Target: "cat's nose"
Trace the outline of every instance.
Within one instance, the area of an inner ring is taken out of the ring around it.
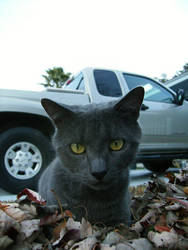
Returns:
[[[103,158],[99,158],[97,157],[91,161],[90,169],[90,173],[98,180],[102,180],[107,173],[106,163],[104,159]]]
[[[99,171],[93,172],[92,171],[92,175],[98,180],[102,180],[106,174],[108,172],[104,170],[105,171],[101,171],[97,172]]]

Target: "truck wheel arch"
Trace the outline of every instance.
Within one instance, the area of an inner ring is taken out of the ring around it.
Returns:
[[[54,131],[54,127],[52,122],[49,118],[45,116],[27,113],[15,112],[1,112],[0,119],[0,133],[10,128],[18,127],[19,126],[30,127],[38,130],[48,137],[50,138],[53,135]]]
[[[17,115],[15,114],[11,115],[10,112],[6,117],[5,114],[1,115],[0,122],[0,182],[2,187],[6,190],[12,193],[16,193],[20,192],[24,188],[26,187],[37,190],[37,185],[38,179],[43,171],[47,166],[51,162],[55,155],[50,139],[54,131],[52,123],[47,117],[40,117],[35,115],[21,114]],[[26,143],[27,150],[26,154],[30,156],[29,162],[31,171],[33,171],[33,175],[29,178],[24,178],[24,170],[23,173],[23,180],[21,174],[19,179],[19,173],[15,176],[9,171],[16,161],[22,165],[23,161],[28,161],[22,155],[19,159],[19,153],[25,154],[25,152],[22,152],[21,148],[24,142]],[[42,160],[42,165],[38,166],[39,170],[35,170],[34,162],[31,160],[36,154],[39,155]],[[7,159],[7,154],[12,152],[15,159]]]

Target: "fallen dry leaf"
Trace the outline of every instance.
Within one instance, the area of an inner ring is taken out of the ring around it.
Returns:
[[[94,247],[97,242],[97,239],[94,237],[90,237],[88,238],[87,238],[79,242],[74,244],[70,249],[71,250],[77,249],[82,250],[90,250]]]
[[[159,232],[164,232],[164,231],[168,232],[172,231],[170,230],[172,229],[166,226],[156,225],[155,224],[154,229]]]
[[[4,204],[1,202],[0,203],[0,209],[3,211],[5,211],[9,206],[10,205]]]
[[[167,197],[167,201],[168,200],[174,201],[179,203],[184,207],[185,207],[187,211],[188,209],[188,201],[176,198],[177,197]]]
[[[167,175],[169,183],[166,182],[154,175],[147,185],[132,188],[131,210],[133,221],[130,227],[122,224],[111,227],[92,225],[84,218],[80,221],[75,221],[71,211],[67,210],[63,211],[61,203],[59,206],[47,206],[46,203],[38,193],[28,189],[24,189],[18,196],[18,200],[14,202],[0,202],[0,249],[31,249],[36,250],[49,249],[62,250],[60,249],[102,250],[130,250],[134,249],[139,250],[152,250],[157,248],[180,249],[188,249],[188,219],[187,215],[188,207],[188,196],[187,192],[188,184],[188,166],[184,169],[180,169],[178,174],[171,173]],[[25,195],[27,199],[19,199]]]
[[[92,236],[92,235],[95,231],[92,227],[90,223],[84,218],[82,218],[80,230],[81,238],[89,237]]]
[[[25,211],[22,209],[20,209],[18,203],[14,202],[15,203],[9,203],[6,207],[6,204],[3,210],[5,214],[6,213],[9,216],[15,220],[19,222],[26,219],[32,219],[33,217],[33,215],[27,211]]]
[[[21,197],[26,195],[29,200],[41,205],[45,205],[46,203],[46,201],[36,192],[30,189],[26,188],[24,190],[17,195],[17,199],[20,199]]]
[[[153,244],[154,242],[155,247],[160,248],[176,249],[177,244],[179,239],[177,233],[173,230],[169,232],[167,232],[165,231],[161,233],[150,231],[148,234],[148,238]]]
[[[188,186],[186,187],[183,188],[184,193],[188,195]]]
[[[20,225],[21,225],[20,233],[22,233],[25,235],[25,239],[26,238],[30,237],[33,233],[33,232],[41,230],[40,229],[40,220],[38,219],[33,219],[31,220],[27,220],[21,221]]]

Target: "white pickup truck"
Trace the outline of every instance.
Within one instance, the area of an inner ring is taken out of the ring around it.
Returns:
[[[5,189],[13,193],[17,193],[26,186],[34,189],[41,173],[54,156],[54,152],[50,142],[50,138],[54,130],[51,122],[40,103],[41,98],[47,98],[55,100],[61,103],[82,105],[110,101],[114,99],[120,98],[133,88],[140,85],[145,88],[145,96],[140,115],[139,122],[142,128],[143,135],[138,154],[137,161],[144,163],[147,168],[156,171],[163,171],[171,165],[172,158],[188,157],[188,102],[184,101],[183,94],[181,91],[177,94],[159,83],[147,77],[114,70],[110,70],[93,68],[86,68],[74,77],[72,81],[67,81],[63,89],[50,89],[40,92],[25,91],[2,89],[0,91],[0,185]]]

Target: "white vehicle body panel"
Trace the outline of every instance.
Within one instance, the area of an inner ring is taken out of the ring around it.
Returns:
[[[141,110],[139,121],[143,134],[140,146],[140,152],[150,154],[158,152],[167,152],[174,151],[179,152],[184,151],[188,151],[188,102],[184,101],[183,105],[178,105],[174,103],[156,102],[144,100],[144,104],[149,108],[145,110]],[[96,84],[93,68],[87,68],[81,71],[84,81],[85,87],[84,91],[79,90],[57,89],[49,89],[39,92],[0,89],[0,112],[4,113],[7,112],[16,112],[40,115],[47,117],[47,115],[40,103],[41,98],[48,98],[64,104],[73,105],[85,105],[91,103],[98,103],[105,102],[117,99],[117,97],[105,96],[99,93]],[[123,75],[125,73],[117,70],[110,70],[116,74],[123,97],[130,90],[126,81]],[[175,94],[173,91],[159,83],[156,84],[167,90],[174,99]]]

